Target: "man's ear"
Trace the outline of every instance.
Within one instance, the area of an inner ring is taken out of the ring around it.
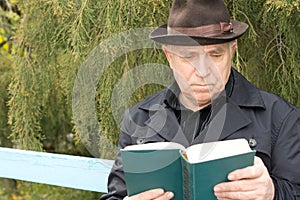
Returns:
[[[164,52],[164,54],[165,54],[168,61],[170,63],[172,59],[172,55],[168,49],[167,46],[163,45],[162,48]]]
[[[237,40],[233,41],[230,48],[231,48],[232,56],[234,54],[237,48],[237,42],[236,41]]]

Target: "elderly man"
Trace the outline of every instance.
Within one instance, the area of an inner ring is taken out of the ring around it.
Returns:
[[[251,148],[256,150],[256,155],[253,166],[236,170],[228,174],[228,182],[220,183],[212,188],[217,199],[285,199],[289,200],[300,198],[300,139],[300,110],[275,95],[258,89],[231,67],[231,62],[236,46],[236,41],[248,28],[247,24],[235,20],[231,20],[227,8],[222,0],[174,0],[167,24],[159,27],[151,33],[150,37],[155,41],[163,44],[163,50],[173,72],[176,82],[169,87],[147,98],[131,108],[126,112],[122,125],[119,141],[119,149],[123,148],[127,145],[163,141],[175,141],[187,146],[194,144],[212,141],[244,138],[248,140]],[[109,177],[108,188],[109,193],[102,196],[101,199],[156,199],[160,200],[173,198],[175,193],[156,188],[127,198],[126,188],[120,155],[119,153]],[[222,114],[224,118],[217,117],[225,106],[227,111]]]

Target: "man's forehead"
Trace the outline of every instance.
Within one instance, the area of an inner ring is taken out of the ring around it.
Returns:
[[[206,52],[211,51],[219,51],[224,50],[228,48],[228,43],[224,43],[220,44],[209,45],[193,46],[178,46],[172,45],[171,48],[174,51],[180,51],[197,52],[202,51]]]

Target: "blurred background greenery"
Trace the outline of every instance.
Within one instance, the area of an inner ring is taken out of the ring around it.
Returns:
[[[134,28],[155,27],[167,21],[171,0],[107,0],[103,1],[75,0],[0,0],[0,146],[31,150],[63,153],[76,155],[91,156],[82,143],[72,117],[72,92],[77,72],[87,55],[101,42],[117,33]],[[227,0],[226,2],[233,18],[246,22],[250,25],[250,29],[238,42],[238,49],[233,65],[238,70],[257,86],[281,96],[300,108],[300,34],[300,1],[284,0]],[[102,130],[98,132],[113,144],[117,143],[120,124],[114,120],[111,104],[111,96],[114,87],[123,74],[135,67],[147,63],[167,63],[161,51],[150,49],[131,52],[118,58],[105,72],[98,85],[96,98],[97,116]],[[83,191],[13,180],[0,179],[0,199],[95,199],[101,195],[95,192]],[[131,105],[162,88],[161,84],[148,84],[138,88],[131,98]],[[114,159],[115,151],[99,141],[99,153],[102,158]],[[118,109],[124,110],[124,105],[113,105]]]

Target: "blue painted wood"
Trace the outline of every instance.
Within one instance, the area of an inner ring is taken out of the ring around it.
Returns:
[[[60,186],[106,193],[107,191],[107,181],[108,175],[113,164],[112,160],[101,159],[67,155],[41,152],[29,151],[14,149],[0,147],[0,177],[5,178],[14,179]]]

